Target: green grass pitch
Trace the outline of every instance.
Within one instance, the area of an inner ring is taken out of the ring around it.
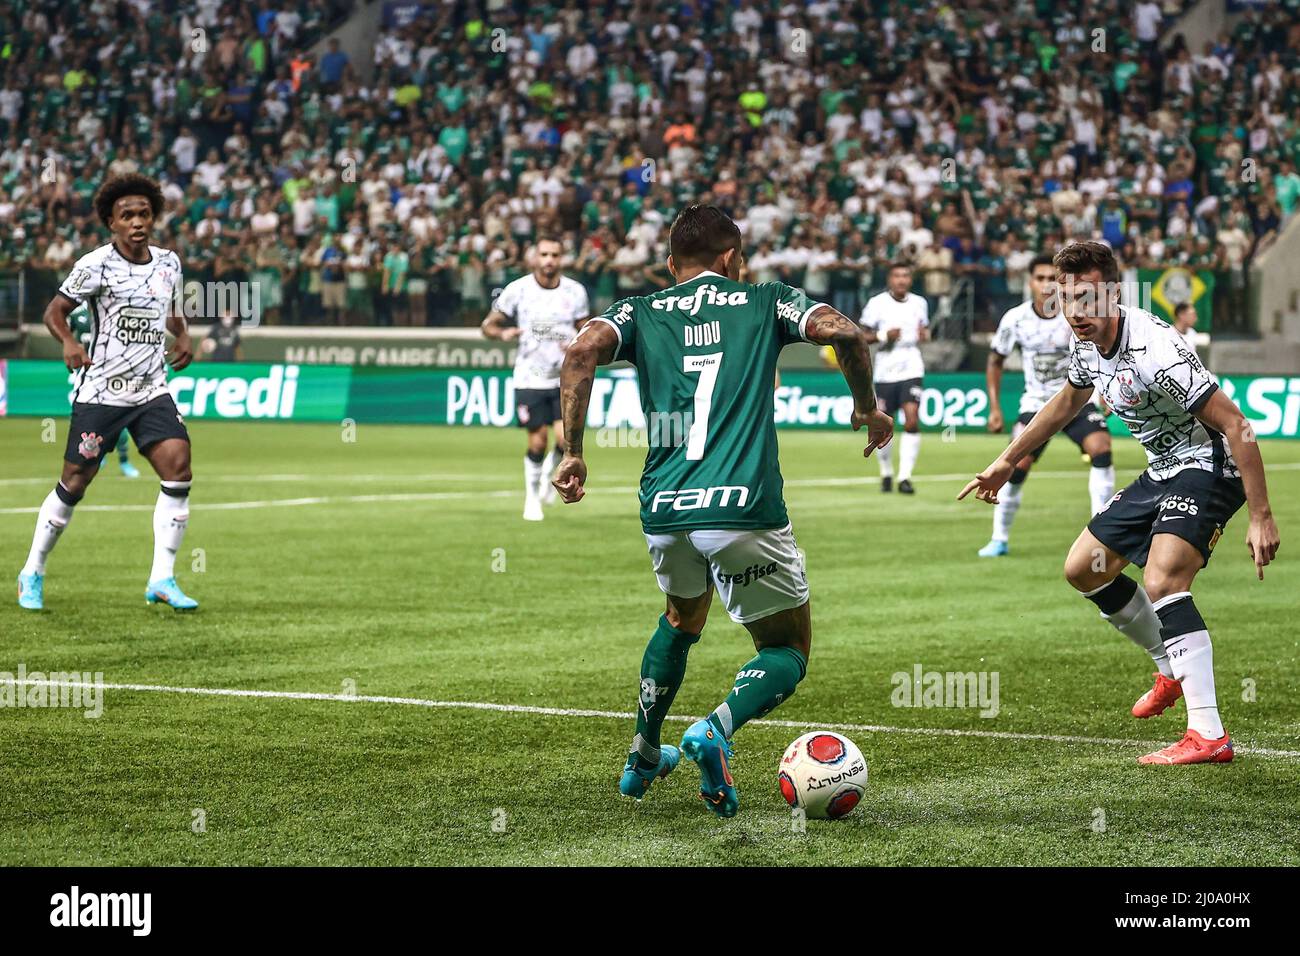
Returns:
[[[848,731],[869,760],[869,795],[848,819],[797,829],[774,784],[777,759],[798,728],[752,724],[737,735],[741,815],[715,820],[696,796],[697,774],[688,762],[635,806],[614,790],[633,726],[629,718],[420,705],[425,700],[626,713],[634,708],[640,654],[662,608],[637,520],[634,487],[642,451],[591,446],[589,496],[577,506],[554,506],[540,525],[520,521],[522,436],[518,431],[361,425],[350,443],[336,426],[194,423],[196,485],[186,550],[202,549],[200,574],[185,554],[177,576],[203,606],[193,616],[145,606],[156,482],[122,480],[111,459],[50,561],[45,613],[20,612],[10,595],[0,607],[0,670],[102,672],[105,683],[411,698],[413,703],[214,696],[108,689],[99,720],[70,709],[0,709],[0,864],[1300,864],[1297,775],[1300,749],[1296,607],[1300,570],[1287,543],[1300,526],[1300,443],[1264,443],[1283,550],[1260,584],[1244,549],[1245,510],[1230,524],[1196,593],[1214,638],[1221,711],[1242,751],[1232,765],[1141,769],[1135,757],[1182,734],[1184,707],[1140,723],[1127,710],[1149,685],[1150,663],[1062,581],[1060,563],[1087,516],[1086,466],[1067,439],[1055,441],[1028,484],[1008,559],[976,559],[989,534],[991,508],[953,499],[964,477],[989,462],[1004,437],[926,435],[914,498],[883,495],[853,433],[781,433],[782,460],[794,530],[807,558],[815,632],[809,677],[772,719],[892,728]],[[44,443],[38,420],[0,420],[0,566],[16,576],[30,541],[35,509],[54,481],[63,442]],[[717,606],[674,707],[679,715],[707,714],[752,652],[746,633]],[[1001,710],[893,707],[892,673],[925,670],[998,672]],[[1127,438],[1116,449],[1121,484],[1142,469],[1141,449]],[[975,736],[910,733],[907,729],[973,730]]]

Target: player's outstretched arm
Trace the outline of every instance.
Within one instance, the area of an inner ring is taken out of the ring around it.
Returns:
[[[61,343],[63,350],[63,359],[69,371],[75,371],[81,368],[90,366],[92,362],[84,347],[71,330],[68,319],[71,314],[79,306],[75,301],[58,292],[52,299],[44,311],[43,322],[52,335]]]
[[[567,448],[566,453],[555,473],[552,483],[565,503],[575,503],[583,497],[587,471],[583,455],[584,430],[596,366],[612,362],[619,345],[618,333],[609,323],[601,321],[588,323],[567,348],[561,370],[560,383],[561,413]]]
[[[822,305],[813,311],[805,323],[804,336],[815,344],[832,346],[839,366],[854,399],[852,426],[855,431],[866,426],[868,433],[868,444],[864,451],[864,458],[877,448],[884,447],[892,438],[894,424],[893,418],[878,409],[875,396],[868,333],[830,306]]]
[[[1236,405],[1220,390],[1216,389],[1209,399],[1195,414],[1202,423],[1225,436],[1241,474],[1249,511],[1249,523],[1246,541],[1248,549],[1256,566],[1258,579],[1263,580],[1263,568],[1274,559],[1279,548],[1279,534],[1270,506],[1263,463],[1254,429]]]
[[[1079,410],[1091,399],[1092,385],[1080,388],[1068,382],[1065,386],[1045,404],[1021,433],[1014,438],[998,458],[987,468],[972,479],[957,496],[958,500],[964,499],[972,491],[976,491],[976,498],[991,504],[998,504],[997,492],[1011,476],[1016,463],[1027,454],[1047,441],[1078,414]]]

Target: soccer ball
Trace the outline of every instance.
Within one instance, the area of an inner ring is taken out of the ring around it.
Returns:
[[[858,747],[845,736],[827,731],[814,731],[797,738],[787,749],[780,762],[778,780],[782,795],[791,807],[803,810],[807,817],[817,819],[839,819],[852,811],[864,794],[868,776],[866,761]]]

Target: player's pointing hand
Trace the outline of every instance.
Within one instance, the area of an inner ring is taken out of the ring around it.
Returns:
[[[851,421],[854,431],[867,427],[869,443],[864,450],[864,457],[869,457],[874,450],[885,447],[891,441],[894,427],[894,418],[877,408],[865,414],[854,410]]]
[[[1252,518],[1248,527],[1247,544],[1252,558],[1256,566],[1258,579],[1263,581],[1263,568],[1274,560],[1279,547],[1279,536],[1277,526],[1270,515],[1259,519]]]
[[[584,459],[567,453],[556,470],[551,483],[566,504],[579,502],[585,494],[584,486],[587,475],[587,470]]]
[[[991,504],[1000,503],[996,493],[1009,479],[1013,471],[1013,465],[999,458],[982,472],[976,475],[957,496],[957,500],[962,500],[972,491],[976,491],[976,498]]]

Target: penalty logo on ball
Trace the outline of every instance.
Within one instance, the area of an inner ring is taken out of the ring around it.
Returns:
[[[826,731],[817,731],[798,737],[786,750],[778,770],[778,783],[783,797],[791,807],[802,809],[808,817],[816,819],[838,819],[848,814],[860,801],[865,792],[867,769],[865,758],[855,744],[844,736]]]

